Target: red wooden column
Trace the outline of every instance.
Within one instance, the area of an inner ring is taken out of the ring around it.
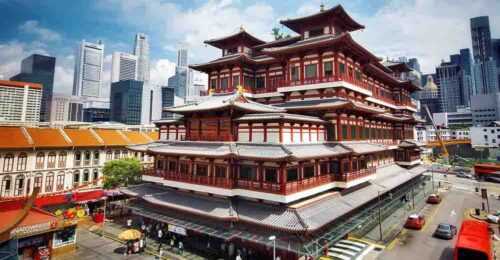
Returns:
[[[323,53],[321,52],[319,52],[318,74],[319,80],[321,83],[323,80]]]
[[[338,57],[338,53],[334,53],[334,58],[333,62],[334,74],[335,72],[334,79],[335,77],[338,81],[340,79],[339,70],[339,64]]]
[[[304,57],[302,54],[300,57],[299,77],[301,84],[304,84],[305,69],[304,68]]]
[[[319,159],[316,159],[315,162],[315,176],[320,176],[321,174],[321,172],[319,171],[321,171],[319,163]]]
[[[337,131],[337,139],[338,141],[342,141],[344,139],[342,135],[342,133],[341,118],[340,114],[337,114],[337,119],[336,117],[337,125],[336,123]]]
[[[267,124],[265,121],[263,124],[263,142],[267,142]]]
[[[282,162],[280,163],[279,172],[279,180],[280,190],[282,194],[286,194],[286,162]]]

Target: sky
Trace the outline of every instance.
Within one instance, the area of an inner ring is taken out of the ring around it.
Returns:
[[[255,36],[264,40],[272,40],[271,29],[277,27],[292,34],[280,25],[279,20],[297,17],[317,12],[322,2],[327,8],[341,4],[351,16],[367,28],[353,33],[354,39],[381,58],[418,57],[424,73],[432,73],[442,60],[448,60],[450,54],[457,53],[462,48],[471,48],[469,18],[488,14],[493,38],[500,38],[500,1],[495,0],[322,0],[299,1],[295,0],[263,1],[233,0],[186,0],[182,1],[164,0],[43,0],[0,0],[0,8],[2,12],[0,42],[0,78],[9,78],[19,72],[21,60],[34,53],[56,56],[55,92],[68,94],[72,90],[75,49],[82,39],[93,42],[101,40],[105,45],[104,93],[109,91],[111,56],[114,51],[132,52],[134,36],[137,32],[147,33],[150,38],[151,78],[153,84],[165,85],[169,76],[174,73],[177,48],[189,49],[189,63],[204,63],[221,55],[220,51],[204,44],[204,40],[223,36],[236,32],[241,26]]]

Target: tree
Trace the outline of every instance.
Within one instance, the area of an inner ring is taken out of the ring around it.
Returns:
[[[125,158],[117,160],[110,161],[105,163],[103,170],[103,187],[106,189],[115,188],[121,186],[125,186],[136,183],[140,180],[141,166],[140,161],[134,158]]]
[[[289,34],[285,35],[284,33],[280,31],[280,28],[276,27],[274,27],[271,34],[274,36],[275,40],[277,40],[289,38],[292,37]]]

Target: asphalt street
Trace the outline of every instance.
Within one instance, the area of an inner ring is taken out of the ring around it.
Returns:
[[[467,211],[472,208],[481,207],[482,198],[475,192],[475,188],[478,184],[476,181],[467,179],[457,178],[449,174],[446,178],[440,174],[434,174],[435,180],[441,180],[444,187],[451,188],[442,193],[443,201],[439,204],[434,206],[426,220],[426,224],[421,231],[403,230],[396,240],[385,249],[380,255],[378,259],[390,260],[392,259],[397,260],[401,259],[410,260],[436,259],[443,260],[453,259],[453,247],[456,240],[443,240],[432,237],[432,234],[439,223],[447,223],[455,225],[459,228],[461,222],[467,215]],[[500,208],[500,200],[490,197],[490,207],[492,211]],[[481,183],[481,187],[487,187],[488,189],[500,191],[500,184]]]

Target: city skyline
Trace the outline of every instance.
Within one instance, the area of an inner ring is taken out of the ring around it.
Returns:
[[[188,58],[193,64],[217,56],[217,51],[213,48],[204,46],[202,40],[221,36],[236,31],[241,26],[264,40],[272,40],[268,25],[277,26],[280,19],[311,13],[319,9],[320,1],[313,1],[303,5],[298,1],[292,1],[285,7],[278,3],[247,3],[228,1],[211,1],[204,3],[189,1],[180,3],[172,2],[151,2],[105,1],[104,3],[87,5],[77,1],[71,8],[63,4],[57,7],[50,5],[41,7],[30,17],[15,11],[26,4],[17,2],[0,3],[1,8],[13,11],[12,18],[1,22],[5,32],[0,38],[0,55],[6,62],[0,66],[0,73],[5,79],[17,73],[20,60],[33,53],[47,54],[57,57],[55,93],[70,92],[69,88],[72,84],[74,57],[72,50],[77,43],[84,39],[94,42],[101,39],[106,46],[104,62],[104,87],[109,91],[111,56],[114,51],[130,52],[133,45],[132,39],[136,33],[143,32],[150,37],[151,82],[164,85],[170,75],[165,76],[163,69],[174,66],[178,49],[187,47],[192,55]],[[442,57],[446,57],[451,49],[470,48],[470,35],[469,18],[487,14],[490,18],[492,35],[499,35],[500,16],[492,12],[500,7],[500,2],[485,0],[466,5],[454,2],[451,9],[449,3],[434,3],[430,1],[408,1],[403,4],[395,1],[371,1],[368,5],[359,1],[346,2],[340,1],[367,28],[363,34],[353,34],[364,46],[373,46],[374,53],[381,57],[396,57],[401,56],[418,57],[424,73],[430,72],[439,64]],[[60,19],[53,19],[47,15],[61,8],[65,8],[68,14],[79,12],[68,24],[60,24]],[[391,18],[401,19],[402,23],[380,26]],[[26,12],[33,14],[37,6],[34,2],[27,7],[33,11]],[[80,23],[79,30],[68,29],[73,23]],[[428,27],[430,23],[440,33],[429,32]],[[420,21],[418,23],[406,23],[409,18]],[[391,42],[379,34],[390,34]],[[327,6],[334,6],[338,2],[326,1]],[[104,15],[88,17],[89,12]],[[103,26],[91,26],[100,21]],[[437,17],[433,13],[440,11],[441,15]],[[161,11],[169,11],[170,15],[166,15]],[[427,41],[429,36],[433,37],[433,41]],[[396,6],[398,11],[390,13]],[[211,17],[206,23],[204,17]],[[166,37],[165,30],[170,30]],[[115,12],[109,12],[114,8]]]

